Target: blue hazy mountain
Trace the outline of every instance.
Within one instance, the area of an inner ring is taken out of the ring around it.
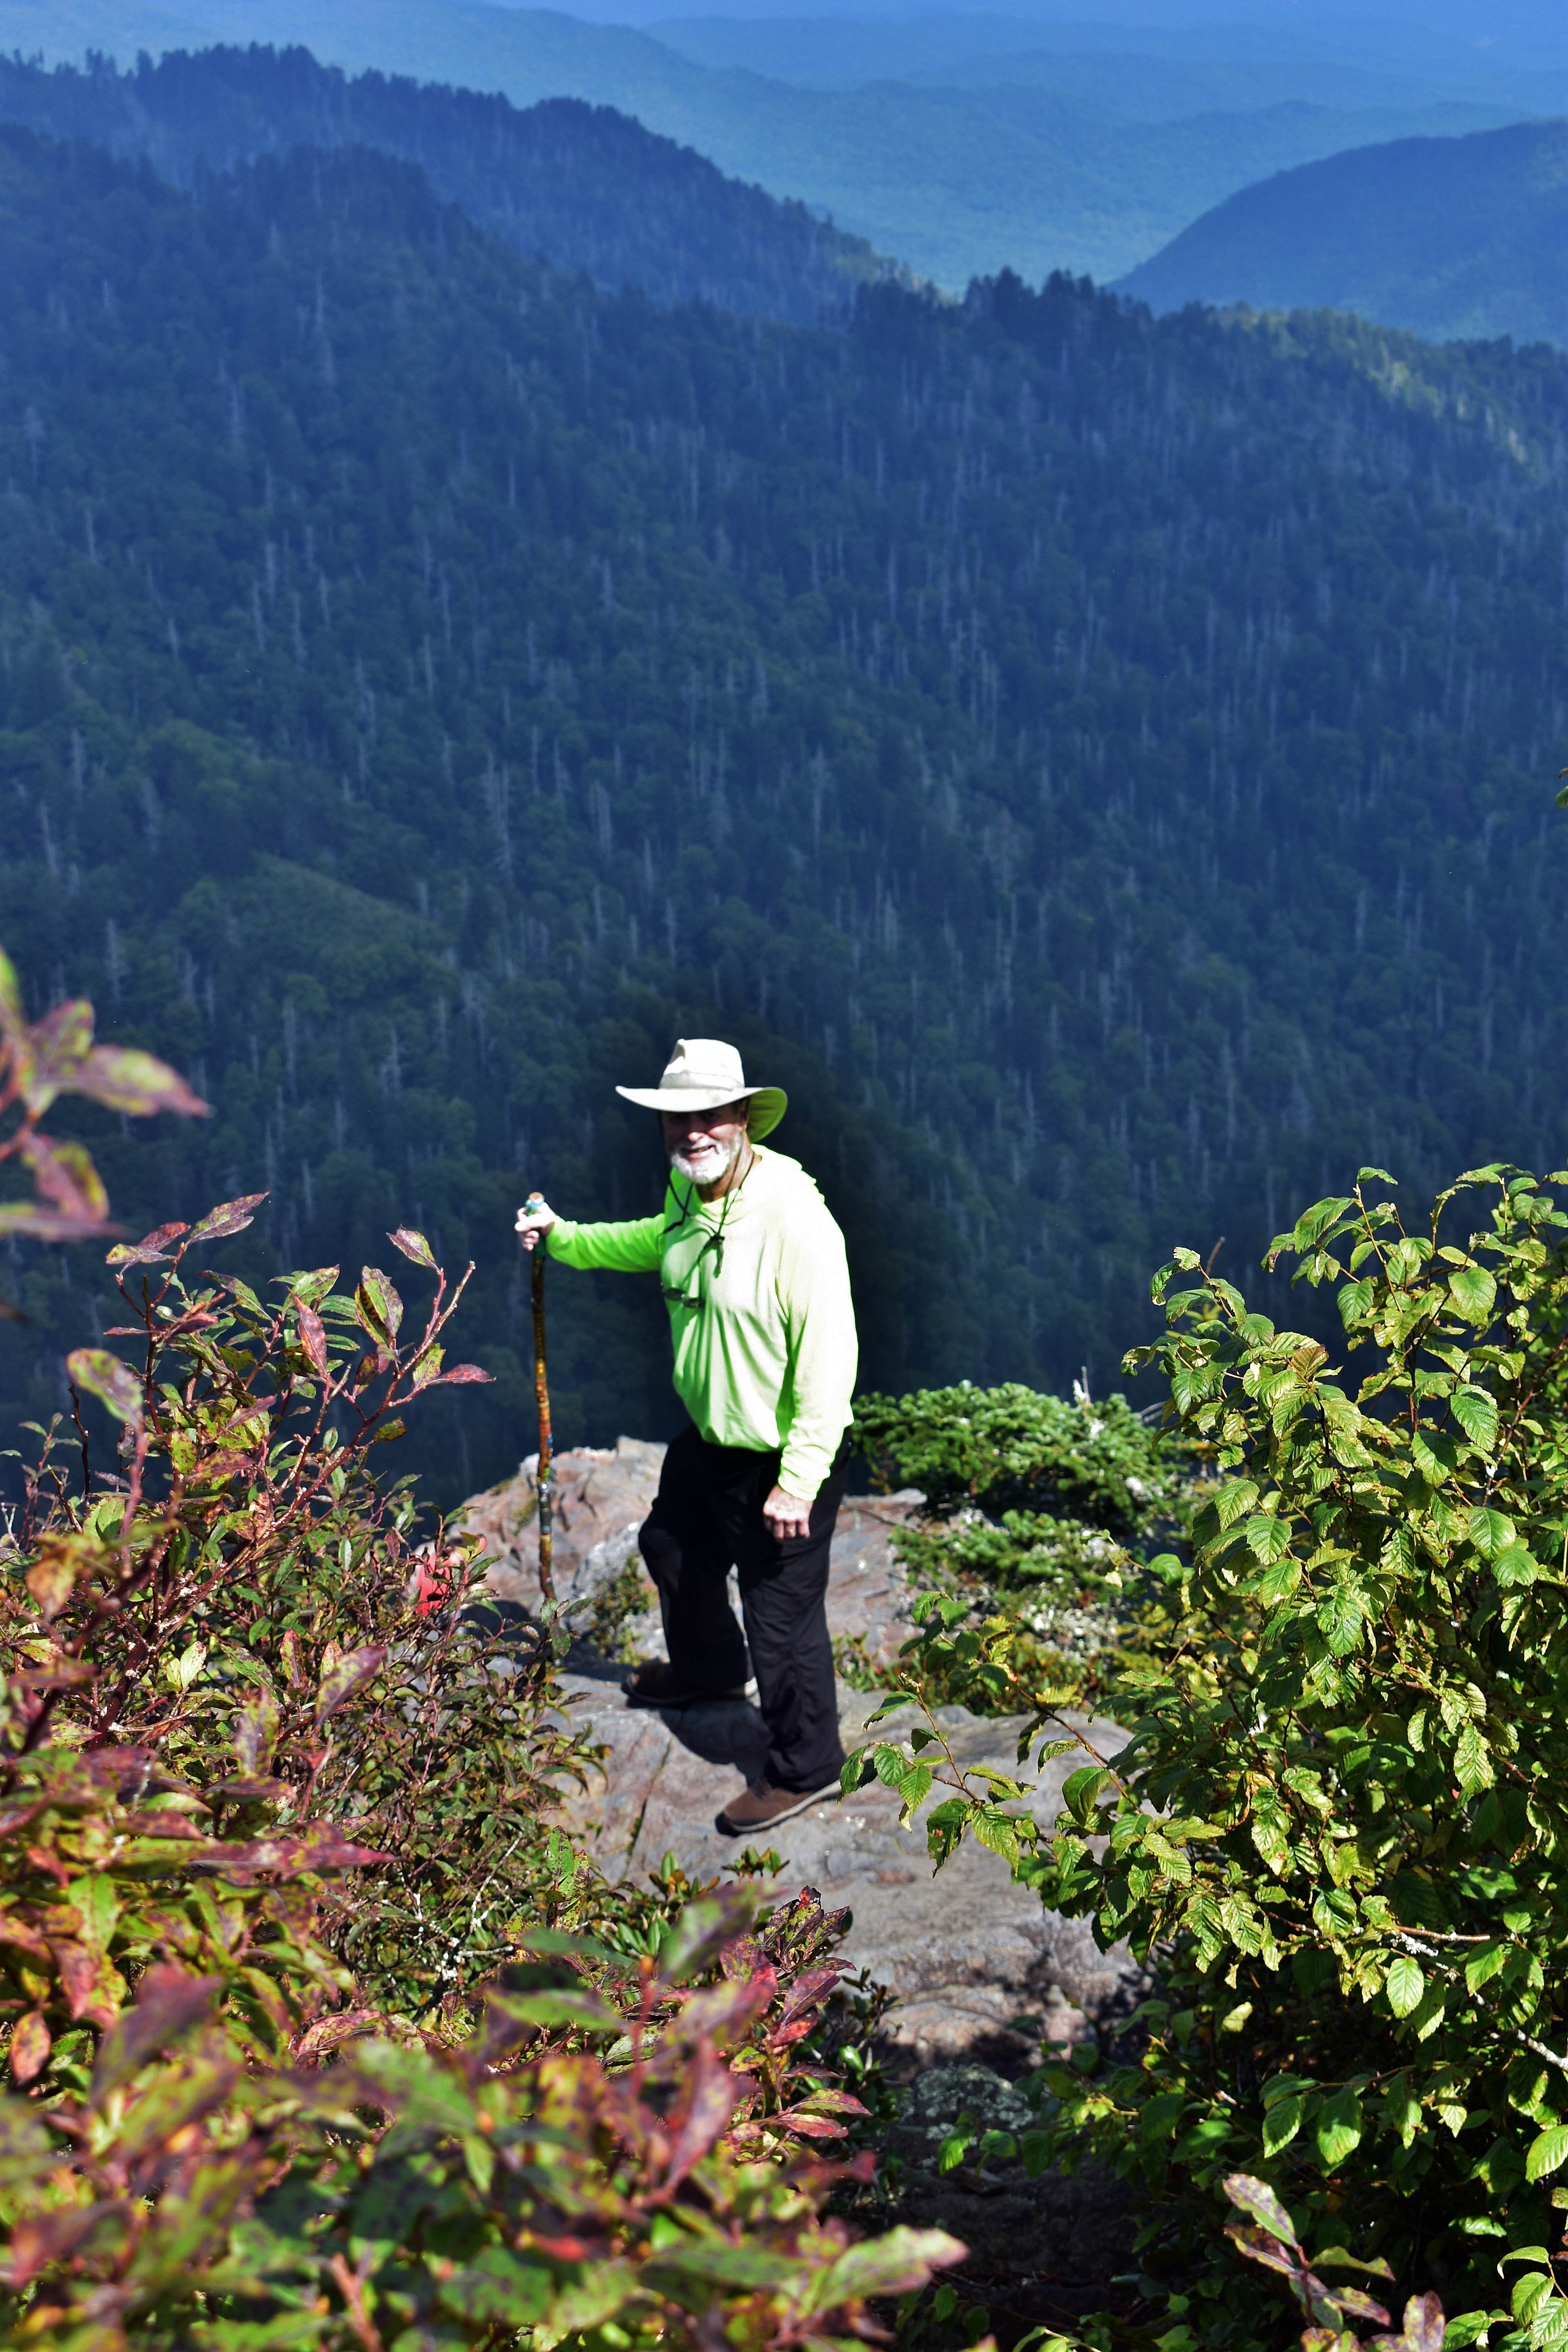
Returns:
[[[1285,173],[1241,192],[1201,218],[1120,285],[1163,311],[1194,300],[1283,310],[1332,307],[1437,340],[1508,335],[1568,344],[1568,119],[1448,139],[1417,139],[1365,148]]]
[[[1037,21],[1024,14],[937,13],[899,21],[873,16],[707,16],[655,20],[646,29],[691,60],[712,68],[745,69],[805,88],[850,88],[887,79],[943,87],[1036,86],[1089,100],[1115,112],[1154,120],[1216,110],[1248,111],[1293,100],[1351,109],[1428,105],[1445,100],[1510,105],[1529,115],[1568,108],[1568,34],[1555,57],[1513,62],[1511,52],[1453,38],[1424,27],[1373,19],[1313,26],[1290,18],[1277,25],[1215,24],[1174,28],[1155,25]]]
[[[1059,267],[1105,278],[1131,268],[1235,190],[1318,156],[1400,136],[1485,128],[1518,116],[1512,101],[1444,100],[1434,105],[1355,108],[1293,101],[1149,123],[1085,98],[1024,84],[970,89],[917,87],[894,79],[846,89],[809,90],[749,70],[710,68],[629,26],[590,24],[559,12],[510,8],[482,0],[183,0],[183,15],[200,21],[203,40],[306,44],[321,61],[504,94],[519,108],[560,96],[611,106],[709,158],[725,173],[826,211],[841,226],[951,290],[1007,265],[1035,281]],[[47,18],[31,0],[0,0],[0,47],[79,55],[89,39],[128,61],[142,40],[134,0],[116,32],[117,0],[52,0]]]

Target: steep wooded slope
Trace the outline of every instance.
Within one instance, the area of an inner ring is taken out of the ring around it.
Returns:
[[[1121,281],[1121,288],[1163,311],[1193,299],[1283,310],[1332,307],[1438,340],[1501,336],[1568,342],[1568,121],[1519,124],[1454,139],[1414,139],[1356,150],[1281,173],[1227,199]]]
[[[436,201],[415,171],[358,150],[259,163],[193,202],[88,150],[53,147],[0,136],[0,258],[12,296],[0,436],[0,933],[43,993],[84,986],[114,1028],[183,1058],[217,1108],[210,1123],[102,1139],[107,1172],[132,1222],[270,1185],[254,1265],[375,1258],[401,1216],[480,1261],[467,1339],[502,1376],[432,1440],[447,1492],[468,1491],[524,1450],[527,1307],[510,1220],[528,1180],[578,1213],[631,1213],[658,1181],[653,1136],[610,1085],[658,1068],[674,1034],[729,1034],[795,1097],[783,1142],[819,1171],[851,1234],[870,1381],[1005,1374],[1103,1386],[1147,1320],[1146,1276],[1174,1241],[1226,1242],[1239,1279],[1285,1216],[1370,1159],[1414,1186],[1489,1156],[1563,1157],[1565,860],[1551,792],[1565,756],[1561,647],[1568,365],[1551,353],[1447,352],[1336,321],[1281,328],[1140,315],[1072,283],[984,288],[962,312],[884,288],[837,333],[604,296],[524,262]],[[563,1439],[668,1429],[662,1307],[651,1285],[559,1277],[552,1328]],[[0,1274],[34,1321],[0,1330],[0,1413],[52,1409],[58,1337],[90,1333],[101,1268],[36,1257]]]
[[[658,302],[702,298],[742,314],[757,312],[805,323],[852,301],[857,286],[894,272],[864,244],[818,221],[804,207],[725,178],[710,162],[608,108],[558,99],[519,111],[507,100],[369,73],[353,77],[317,63],[307,49],[216,48],[147,58],[123,75],[101,58],[85,69],[0,58],[0,117],[57,138],[84,137],[120,157],[145,157],[163,178],[189,186],[200,163],[214,171],[301,143],[327,149],[355,142],[418,163],[437,191],[519,250],[611,288],[632,284]]]

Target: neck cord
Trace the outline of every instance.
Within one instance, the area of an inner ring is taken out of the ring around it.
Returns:
[[[725,1192],[718,1226],[708,1237],[689,1271],[689,1281],[697,1282],[701,1265],[710,1252],[713,1254],[716,1272],[721,1270],[723,1238],[731,1206],[756,1164],[756,1151],[747,1138],[745,1165],[738,1181]],[[699,1198],[696,1185],[688,1179],[689,1192],[679,1218],[672,1223],[666,1222],[665,1235],[680,1229],[692,1217],[693,1206]],[[665,1298],[696,1309],[706,1302],[699,1293],[664,1287]]]

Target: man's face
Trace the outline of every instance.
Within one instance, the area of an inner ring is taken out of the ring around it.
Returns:
[[[666,1149],[672,1165],[680,1175],[702,1189],[723,1181],[739,1158],[745,1140],[750,1105],[742,1100],[700,1112],[661,1114]]]

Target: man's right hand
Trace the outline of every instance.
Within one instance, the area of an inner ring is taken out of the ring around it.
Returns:
[[[557,1222],[556,1215],[538,1194],[531,1194],[529,1199],[517,1212],[515,1229],[521,1239],[525,1251],[531,1253],[541,1240],[548,1234]]]

